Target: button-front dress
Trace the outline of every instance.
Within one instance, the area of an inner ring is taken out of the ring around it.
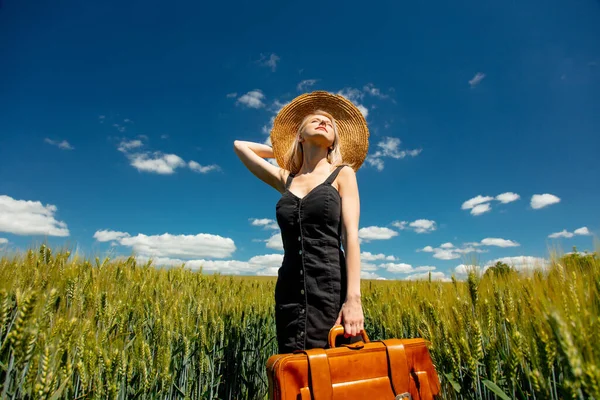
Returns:
[[[315,348],[326,348],[329,330],[335,323],[346,296],[347,289],[345,256],[341,248],[342,213],[341,198],[336,188],[331,185],[343,166],[338,166],[324,182],[314,188],[301,199],[288,190],[294,176],[291,173],[286,182],[286,190],[276,205],[276,218],[281,231],[284,249],[284,259],[278,271],[278,277],[275,289],[275,312],[277,339],[280,353],[290,353],[295,350]],[[356,341],[352,338],[346,342]]]

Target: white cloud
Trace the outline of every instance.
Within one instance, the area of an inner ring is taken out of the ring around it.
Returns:
[[[237,249],[233,240],[217,235],[201,233],[194,235],[174,235],[167,233],[160,235],[149,235],[139,234],[135,236],[128,235],[115,239],[120,245],[131,247],[138,255],[149,257],[158,257],[169,258],[173,257],[182,258],[204,257],[213,258],[224,258],[229,257]],[[96,232],[94,237],[103,235]],[[121,235],[126,233],[119,232]]]
[[[384,227],[370,226],[372,227],[367,227],[359,229],[358,236],[359,234],[359,238],[365,241],[378,240],[386,240],[398,235],[397,232],[388,228]]]
[[[273,53],[268,56],[268,57],[264,55],[261,53],[261,57],[258,63],[263,66],[266,66],[271,68],[273,72],[276,70],[277,65],[278,61],[279,63],[280,57]]]
[[[74,148],[66,140],[60,141],[55,141],[48,138],[45,138],[44,140],[45,142],[58,147],[59,148],[65,150],[73,150]]]
[[[284,250],[282,238],[280,231],[279,233],[274,234],[268,239],[266,241],[266,247],[271,249],[280,250]]]
[[[265,97],[261,90],[257,89],[245,94],[238,98],[237,103],[242,104],[248,107],[257,109],[265,106],[263,100]]]
[[[504,204],[509,203],[515,201],[521,197],[517,194],[512,192],[506,192],[498,195],[494,197],[490,196],[486,196],[478,195],[466,201],[461,205],[461,209],[465,210],[467,209],[471,209],[471,214],[476,216],[491,211],[491,206],[490,201],[495,200]]]
[[[467,246],[460,249],[454,249],[455,252],[463,254],[472,253],[487,253],[488,251],[489,250],[484,250],[476,249],[476,248],[472,246],[468,246],[464,245]]]
[[[551,238],[558,238],[562,237],[566,238],[570,238],[574,236],[574,233],[569,232],[565,230],[563,230],[563,231],[550,234],[548,237]]]
[[[486,250],[482,250],[476,249],[477,248],[470,246],[466,246],[468,247],[460,248],[455,248],[454,251],[458,253],[464,254],[476,252],[476,253],[480,253],[487,252]]]
[[[508,203],[518,200],[521,197],[517,194],[512,192],[506,192],[499,195],[497,195],[495,199],[505,204]]]
[[[361,260],[361,270],[364,271],[375,271],[379,268],[378,267],[377,265],[371,263],[365,262]]]
[[[195,161],[189,161],[188,166],[192,171],[200,173],[207,173],[211,171],[221,170],[220,169],[219,165],[214,164],[203,166],[198,163]]]
[[[369,252],[364,252],[363,250],[360,255],[361,260],[368,261],[384,260],[393,261],[396,259],[393,255],[386,256],[386,255],[381,253],[377,254],[373,254]]]
[[[515,247],[520,246],[520,244],[516,242],[513,241],[500,238],[486,238],[481,241],[482,246],[483,245],[489,246],[506,247]]]
[[[267,135],[270,135],[270,133],[272,130],[275,118],[275,115],[270,118],[269,124],[265,125],[263,125],[262,130],[263,133]],[[271,146],[270,136],[268,136],[265,142],[266,145],[267,143],[268,140],[268,145]]]
[[[460,247],[457,247],[450,242],[446,242],[435,248],[431,246],[427,246],[422,249],[417,250],[417,252],[426,252],[433,253],[433,257],[439,259],[446,260],[450,260],[460,258],[462,254],[473,253],[482,253],[487,251],[485,250],[476,249],[471,243],[464,244]],[[479,245],[477,242],[475,245]]]
[[[391,157],[397,159],[401,159],[406,157],[407,155],[414,156],[418,155],[422,150],[416,150],[406,151],[404,150],[400,151],[399,147],[401,143],[400,139],[392,137],[386,137],[376,145],[382,150],[378,150],[372,157]]]
[[[382,171],[384,168],[384,163],[380,158],[376,158],[368,157],[364,160],[366,161],[368,165],[370,165],[375,168],[379,171]]]
[[[364,117],[366,119],[368,116],[369,112],[367,108],[361,104],[357,104],[357,107]]]
[[[199,173],[207,173],[211,171],[220,170],[219,166],[215,164],[204,166],[195,161],[191,161],[187,164],[180,156],[173,154],[166,154],[159,152],[138,152],[130,153],[130,150],[137,149],[143,146],[143,142],[138,139],[133,140],[124,140],[120,142],[117,149],[124,154],[129,159],[130,165],[134,167],[139,171],[156,173],[166,175],[173,174],[177,168],[189,167],[193,171]],[[146,135],[139,135],[139,137],[143,137],[147,139]]]
[[[233,93],[229,93],[225,96],[228,98],[233,98],[237,97],[237,92],[231,92]]]
[[[364,93],[362,93],[359,89],[347,87],[337,92],[337,94],[342,96],[351,101],[360,111],[363,115],[365,119],[368,117],[368,108],[361,104],[361,102],[364,97]]]
[[[117,241],[122,238],[130,236],[129,233],[125,232],[114,231],[108,230],[97,230],[93,236],[93,238],[100,242],[115,241]]]
[[[446,260],[459,259],[463,254],[474,253],[484,253],[488,250],[479,249],[475,247],[482,246],[513,247],[520,246],[520,244],[514,241],[500,238],[486,238],[477,243],[464,243],[461,247],[457,247],[453,244],[449,242],[441,244],[439,247],[435,248],[428,246],[422,249],[416,251],[419,252],[428,252],[433,253],[433,257],[439,259]]]
[[[377,150],[372,154],[368,155],[365,161],[370,165],[373,166],[379,170],[383,170],[384,164],[382,158],[389,157],[396,159],[402,159],[408,156],[414,157],[420,154],[422,149],[404,150],[399,149],[401,143],[400,139],[392,137],[384,137],[377,145]]]
[[[389,98],[389,95],[384,95],[386,94],[381,93],[380,89],[376,88],[371,82],[363,87],[364,92],[372,96],[380,98],[385,99]]]
[[[385,268],[388,272],[397,273],[408,273],[413,271],[413,267],[409,264],[403,263],[385,263],[378,266],[381,268]]]
[[[428,274],[431,274],[431,280],[434,281],[445,281],[443,282],[450,281],[450,280],[444,273],[440,271],[435,271],[437,272],[426,272],[414,274],[410,275],[405,278],[405,280],[428,280],[430,275]]]
[[[466,201],[462,204],[461,209],[465,210],[466,209],[471,209],[478,205],[483,203],[487,203],[494,199],[493,197],[487,196],[483,196],[479,195]]]
[[[479,215],[480,215],[491,210],[490,204],[488,203],[483,203],[485,204],[480,204],[476,206],[471,209],[471,214],[476,216]]]
[[[177,168],[186,166],[185,161],[180,157],[174,154],[163,154],[156,152],[151,155],[147,153],[141,153],[127,154],[130,160],[130,164],[139,171],[150,172],[161,174],[173,174]]]
[[[276,276],[283,259],[283,254],[269,254],[251,257],[248,261],[230,260],[210,260],[200,259],[184,260],[176,258],[162,257],[152,257],[153,265],[160,267],[166,266],[170,267],[183,265],[187,268],[194,270],[198,270],[202,267],[203,272],[210,272],[231,275],[259,275]],[[147,256],[137,256],[136,259],[141,262],[146,262],[151,258]]]
[[[436,266],[424,266],[414,267],[409,264],[405,263],[383,263],[376,267],[384,269],[388,272],[398,274],[404,274],[420,272],[426,272],[436,270]],[[376,269],[367,269],[367,271],[373,271]]]
[[[126,237],[120,240],[121,245],[132,247],[141,254],[153,255],[171,257],[169,256],[186,257],[200,257],[221,258],[228,257],[237,249],[232,238],[228,238],[218,235],[202,233],[194,235],[173,235],[166,233],[161,235],[149,235],[139,234],[134,237]]]
[[[281,265],[283,261],[283,254],[270,254],[266,255],[261,255],[252,257],[248,262],[251,264],[259,265],[265,268],[274,268],[278,269]]]
[[[573,232],[577,235],[591,235],[587,227],[582,227],[577,229]]]
[[[456,274],[462,277],[466,277],[470,271],[471,272],[479,273],[481,272],[481,268],[479,266],[475,265],[469,265],[461,264],[456,267],[455,268],[454,270]]]
[[[278,271],[280,267],[268,267],[262,270],[258,271],[257,271],[256,275],[263,276],[276,276],[278,275]]]
[[[476,73],[474,77],[470,80],[468,82],[472,88],[476,87],[485,77],[486,75],[483,73],[480,72]]]
[[[397,228],[401,230],[407,229],[406,228],[408,224],[408,221],[395,221],[391,223],[393,224],[392,225]]]
[[[290,103],[289,101],[287,102],[282,102],[278,99],[276,99],[271,106],[270,109],[275,115],[272,118],[271,122],[273,122],[275,117],[283,107],[284,107]]]
[[[504,263],[520,271],[527,271],[535,269],[546,269],[550,265],[548,260],[539,257],[527,256],[516,256],[514,257],[504,257],[489,261],[485,265],[484,271],[491,266],[495,265],[499,261]]]
[[[0,238],[0,244],[4,244],[8,243],[8,239],[4,238]]]
[[[143,144],[141,140],[135,139],[137,140],[132,140],[128,141],[126,140],[121,141],[121,142],[118,147],[118,150],[122,152],[127,152],[132,149],[141,147]]]
[[[460,254],[456,254],[458,253],[454,250],[440,249],[435,249],[433,257],[438,259],[447,260],[455,259],[460,258]]]
[[[429,233],[436,230],[436,222],[432,220],[423,219],[419,219],[412,222],[404,221],[395,221],[391,224],[401,230],[412,228],[416,233]]]
[[[0,232],[6,232],[18,235],[43,235],[64,237],[69,235],[69,230],[66,223],[55,219],[55,214],[58,207],[49,204],[44,206],[41,202],[37,201],[16,200],[6,195],[0,195]]]
[[[419,267],[415,267],[414,270],[415,272],[430,271],[436,270],[436,267],[434,266],[417,266]]]
[[[251,218],[250,221],[252,226],[261,226],[268,229],[279,229],[279,227],[276,221],[272,219],[265,218],[259,219],[255,218]]]
[[[159,266],[164,263],[168,266],[168,262],[172,262],[178,265],[185,263],[186,267],[196,271],[202,268],[203,271],[210,272],[235,275],[244,274],[252,274],[257,272],[257,267],[250,264],[251,263],[235,260],[209,260],[199,259],[184,261],[179,259],[157,258],[154,264]]]
[[[410,227],[414,228],[415,232],[418,233],[428,233],[433,231],[436,230],[436,225],[435,221],[431,220],[423,219],[419,219],[414,221],[409,224]]]
[[[362,101],[364,95],[359,89],[348,87],[346,87],[336,93],[344,97],[352,102],[357,102]]]
[[[299,83],[298,82],[297,89],[299,91],[303,91],[310,87],[314,85],[317,81],[316,79],[306,79],[308,80],[304,80]]]
[[[532,196],[530,205],[534,209],[538,209],[554,204],[559,203],[561,199],[554,195],[550,194],[537,194]]]
[[[576,229],[573,233],[569,232],[565,229],[564,229],[560,232],[553,233],[547,236],[550,238],[561,238],[559,237],[567,238],[571,238],[575,235],[591,235],[587,227],[583,227]]]
[[[385,279],[372,272],[361,270],[361,279],[365,279],[380,280]]]

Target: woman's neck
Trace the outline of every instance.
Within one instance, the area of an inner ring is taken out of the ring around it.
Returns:
[[[297,174],[309,174],[319,169],[324,168],[329,169],[330,167],[329,161],[327,159],[328,152],[326,148],[305,143],[303,145],[303,159],[302,166]]]

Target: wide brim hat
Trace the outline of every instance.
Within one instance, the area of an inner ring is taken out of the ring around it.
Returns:
[[[358,108],[349,100],[342,96],[324,91],[316,91],[309,93],[305,93],[295,98],[281,109],[275,118],[271,132],[270,137],[274,155],[279,166],[289,170],[289,165],[284,157],[297,137],[298,130],[303,119],[308,115],[317,110],[325,111],[332,115],[337,125],[343,162],[352,165],[355,171],[359,169],[366,157],[369,145],[369,132],[365,118]]]

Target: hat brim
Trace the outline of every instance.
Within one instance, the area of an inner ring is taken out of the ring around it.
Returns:
[[[285,160],[285,156],[293,142],[297,137],[297,132],[303,119],[308,115],[317,110],[322,110],[331,114],[335,119],[340,140],[340,146],[343,162],[351,165],[355,171],[359,169],[366,157],[369,145],[369,132],[365,118],[358,108],[350,101],[343,96],[323,91],[315,91],[310,93],[303,94],[295,98],[288,104],[281,109],[274,120],[273,126],[270,137],[274,155],[279,166],[289,170],[288,160]]]

